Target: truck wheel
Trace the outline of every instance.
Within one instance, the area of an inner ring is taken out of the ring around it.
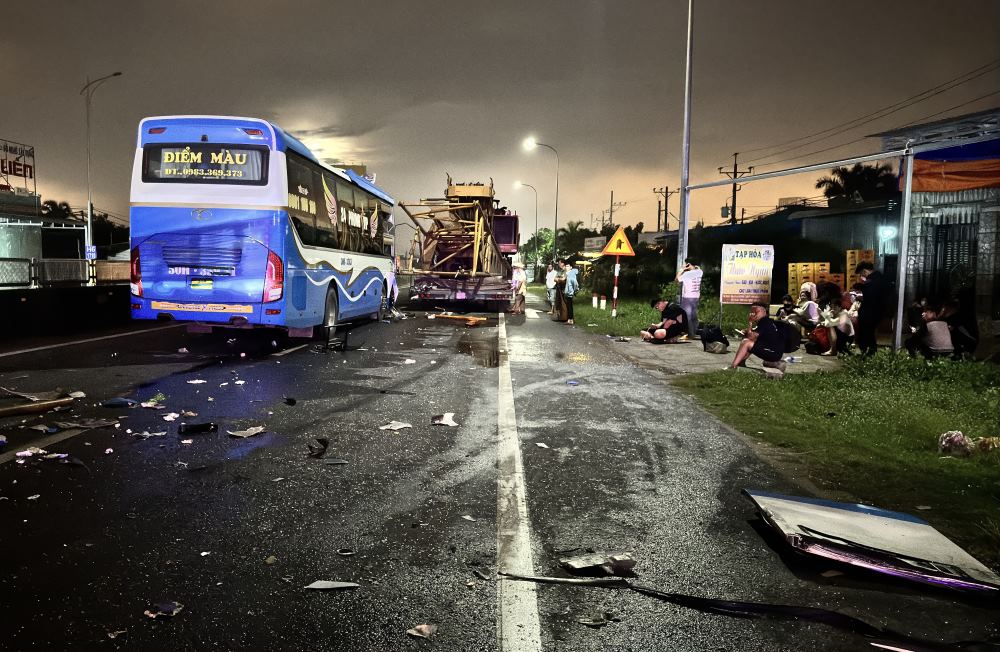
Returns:
[[[328,342],[333,339],[338,323],[338,302],[337,291],[332,281],[326,295],[325,308],[323,321],[319,327],[318,337],[321,341]]]

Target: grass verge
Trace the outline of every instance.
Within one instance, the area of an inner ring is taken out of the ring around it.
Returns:
[[[659,322],[659,312],[649,306],[648,301],[632,300],[621,300],[618,304],[618,317],[611,318],[611,305],[609,300],[606,310],[592,308],[591,295],[579,295],[574,303],[575,322],[577,326],[599,333],[617,336],[638,336],[639,331],[649,326],[650,322]],[[745,328],[747,321],[747,307],[726,304],[723,311],[723,329],[729,337],[733,338],[733,330],[737,328]],[[702,301],[698,311],[700,324],[718,324],[719,314],[719,303]]]
[[[863,503],[919,515],[989,566],[1000,568],[1000,450],[963,459],[940,456],[937,451],[938,435],[949,430],[960,430],[970,437],[1000,436],[1000,367],[986,363],[939,361],[932,362],[886,353],[872,359],[850,358],[840,372],[812,374],[790,374],[777,383],[757,374],[724,372],[678,377],[673,384],[693,394],[704,407],[751,438],[783,449],[794,466],[822,489],[846,492]],[[930,506],[930,510],[918,510],[916,506]]]

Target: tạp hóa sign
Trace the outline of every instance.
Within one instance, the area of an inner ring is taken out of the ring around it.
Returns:
[[[770,302],[774,252],[773,245],[758,245],[724,244],[722,250],[720,294],[720,301],[724,304],[750,304],[757,301]]]

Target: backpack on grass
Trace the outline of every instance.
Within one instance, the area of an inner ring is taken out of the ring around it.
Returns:
[[[711,353],[727,353],[730,343],[721,329],[717,326],[705,326],[701,332],[701,337],[704,351]]]

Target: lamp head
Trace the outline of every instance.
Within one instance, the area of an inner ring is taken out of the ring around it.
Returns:
[[[519,188],[523,185],[521,181],[517,180],[515,181],[514,182],[514,189],[518,189]]]
[[[533,137],[528,137],[524,139],[522,144],[523,148],[527,151],[534,150],[537,146],[537,140]]]

